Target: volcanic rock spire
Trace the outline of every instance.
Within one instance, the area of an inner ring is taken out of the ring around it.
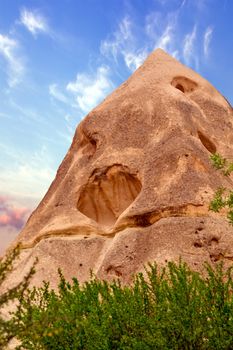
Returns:
[[[211,154],[217,152],[226,157],[233,155],[233,114],[231,106],[211,84],[196,73],[183,65],[160,49],[150,55],[142,66],[125,82],[92,111],[85,118],[78,126],[71,146],[57,173],[56,177],[46,195],[32,215],[14,243],[20,242],[22,246],[21,260],[15,274],[20,279],[38,255],[39,261],[33,283],[38,285],[44,279],[56,284],[58,266],[62,269],[66,277],[77,276],[81,282],[88,279],[90,268],[101,278],[120,278],[125,282],[129,282],[132,274],[143,269],[143,265],[150,261],[157,261],[160,265],[169,260],[177,260],[180,256],[192,266],[198,269],[204,261],[214,262],[220,259],[233,260],[233,231],[224,217],[208,211],[209,203],[216,189],[221,186],[233,188],[233,180],[212,169],[209,159]]]

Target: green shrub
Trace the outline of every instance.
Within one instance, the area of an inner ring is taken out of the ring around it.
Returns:
[[[178,264],[171,262],[164,268],[159,270],[156,264],[149,265],[144,274],[140,273],[136,276],[131,286],[121,285],[120,281],[107,282],[99,280],[92,276],[91,280],[81,286],[76,278],[71,283],[67,282],[59,270],[60,281],[57,293],[49,287],[49,283],[44,282],[43,287],[39,288],[28,289],[28,282],[34,270],[34,266],[22,283],[0,296],[0,308],[10,301],[17,301],[17,308],[8,322],[0,317],[0,348],[4,347],[12,337],[16,337],[21,344],[16,349],[47,350],[111,350],[147,350],[151,349],[172,350],[204,349],[229,350],[233,349],[233,288],[232,269],[224,269],[222,263],[213,268],[206,264],[203,276],[192,270],[181,260]],[[217,212],[224,208],[228,208],[228,219],[233,225],[233,192],[220,187],[216,193],[214,198],[210,205],[210,209]],[[13,262],[20,252],[18,247],[0,263],[0,287],[11,270]],[[211,158],[214,167],[228,177],[233,171],[233,165],[216,153]]]
[[[224,188],[219,188],[216,192],[214,197],[210,204],[209,209],[215,212],[219,212],[222,208],[227,208],[227,217],[229,221],[230,224],[233,225],[233,190],[227,190]],[[225,176],[230,176],[230,175],[233,171],[233,163],[228,161],[220,155],[218,154],[213,154],[210,158],[212,163],[215,168],[222,171]]]
[[[60,272],[60,281],[58,293],[50,289],[47,283],[41,288],[28,291],[21,303],[21,308],[14,316],[13,321],[17,327],[17,337],[21,341],[23,349],[46,349],[53,350],[73,349],[100,350],[115,349],[119,350],[133,349],[137,350],[158,349],[233,349],[233,287],[231,269],[224,271],[222,264],[214,269],[206,264],[206,278],[202,277],[199,273],[191,271],[185,263],[181,262],[178,264],[170,263],[160,272],[156,264],[149,265],[144,276],[138,273],[131,286],[123,286],[119,281],[109,282],[103,281],[93,278],[81,286],[76,279],[68,283]]]
[[[9,289],[4,292],[1,292],[0,297],[0,347],[1,349],[7,345],[11,339],[15,336],[16,330],[15,324],[11,320],[7,320],[2,314],[2,310],[11,302],[20,302],[26,289],[28,288],[28,284],[31,277],[34,272],[35,263],[30,271],[25,277],[22,282],[17,285],[13,288]],[[0,290],[7,277],[13,269],[13,265],[14,261],[18,258],[20,251],[20,247],[18,246],[9,252],[5,257],[0,260]]]

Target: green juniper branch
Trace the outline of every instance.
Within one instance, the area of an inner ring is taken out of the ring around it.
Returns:
[[[233,190],[227,190],[224,188],[219,188],[216,192],[213,199],[209,205],[209,209],[215,212],[219,212],[221,209],[225,208],[228,210],[227,213],[227,217],[229,221],[230,224],[233,225]],[[221,170],[224,175],[226,176],[230,176],[233,171],[233,163],[228,161],[219,154],[217,153],[212,155],[211,154],[210,160],[211,159],[212,164],[217,170]]]

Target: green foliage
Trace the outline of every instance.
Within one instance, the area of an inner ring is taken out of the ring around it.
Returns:
[[[226,159],[221,156],[220,154],[216,153],[214,155],[213,153],[210,157],[212,164],[216,169],[223,169],[225,167],[226,163]]]
[[[223,188],[219,188],[216,192],[214,197],[210,204],[209,209],[215,212],[219,212],[220,210],[221,209],[225,207],[226,203],[225,198],[224,200],[223,195],[225,191],[225,189]]]
[[[0,297],[0,347],[1,349],[8,344],[11,339],[15,336],[16,328],[17,328],[15,324],[12,320],[7,320],[3,317],[1,313],[3,308],[4,308],[11,302],[20,302],[23,297],[24,293],[28,287],[29,280],[34,272],[34,264],[32,268],[29,272],[25,277],[21,283],[17,285],[13,288],[9,289],[4,292],[1,292]],[[18,246],[8,253],[4,258],[0,260],[0,290],[7,277],[12,270],[14,261],[18,258],[20,251],[20,247]]]
[[[210,156],[210,158],[211,161],[214,168],[215,168],[218,170],[222,170],[224,175],[227,176],[229,176],[233,171],[233,163],[228,161],[219,154],[217,153],[214,154]]]
[[[136,276],[131,286],[122,286],[119,281],[109,282],[92,279],[81,286],[77,280],[73,279],[72,283],[68,283],[60,272],[60,281],[58,293],[50,289],[47,283],[41,288],[28,291],[21,302],[21,308],[14,314],[13,321],[17,326],[17,336],[21,343],[18,349],[83,350],[115,350],[184,349],[233,349],[233,285],[231,269],[224,271],[222,264],[215,269],[206,265],[206,278],[195,272],[191,271],[186,264],[180,261],[180,264],[170,263],[161,272],[156,265],[150,265],[146,270],[145,276],[141,273]]]
[[[221,209],[226,208],[227,210],[227,217],[229,221],[229,223],[233,225],[233,191],[228,191],[224,188],[219,188],[216,192],[214,197],[210,204],[209,209],[215,212],[219,212]],[[228,162],[226,159],[221,157],[221,155],[217,154],[213,154],[210,158],[214,167],[217,169],[221,169],[222,170],[224,175],[226,176],[230,176],[230,175],[233,171],[233,163]]]
[[[57,291],[52,290],[47,282],[40,288],[28,289],[28,283],[34,271],[34,266],[26,277],[23,282],[14,288],[0,295],[0,310],[9,302],[14,302],[17,306],[10,319],[6,320],[0,317],[0,349],[4,348],[13,337],[17,338],[20,344],[16,349],[35,350],[146,350],[154,349],[163,350],[227,350],[233,349],[233,288],[232,269],[224,269],[222,263],[213,268],[206,264],[203,276],[193,271],[181,261],[177,264],[171,262],[164,268],[159,270],[156,264],[150,264],[146,269],[144,274],[137,274],[131,286],[121,285],[120,281],[107,282],[99,280],[92,276],[91,280],[81,286],[75,277],[71,283],[67,282],[59,270],[60,282]],[[210,206],[210,210],[218,212],[226,207],[228,220],[233,224],[233,191],[228,191],[224,188],[219,188]],[[19,246],[0,262],[0,288],[12,269],[14,260],[19,256]],[[228,177],[233,171],[233,165],[216,153],[211,158],[214,167]]]

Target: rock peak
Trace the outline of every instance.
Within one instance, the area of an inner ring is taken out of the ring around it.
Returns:
[[[67,278],[77,276],[81,282],[89,278],[90,268],[101,278],[109,279],[119,277],[125,282],[129,282],[133,273],[140,271],[147,262],[152,261],[162,264],[169,260],[177,260],[180,256],[197,270],[205,260],[212,264],[224,255],[231,256],[233,252],[233,232],[223,217],[208,212],[208,205],[217,187],[228,186],[228,180],[212,169],[209,160],[211,153],[219,152],[224,155],[233,154],[233,117],[231,107],[215,88],[194,71],[186,67],[162,50],[158,48],[149,56],[141,67],[125,82],[92,111],[86,117],[78,126],[71,146],[57,173],[56,177],[43,200],[28,221],[15,243],[20,242],[22,246],[21,262],[14,275],[20,278],[33,261],[36,255],[40,258],[33,284],[40,284],[45,279],[56,285],[58,266],[62,269]]]
[[[156,48],[155,50],[151,52],[151,54],[147,57],[153,56],[154,58],[158,57],[156,58],[165,58],[169,57],[172,58],[174,57],[161,48]]]

